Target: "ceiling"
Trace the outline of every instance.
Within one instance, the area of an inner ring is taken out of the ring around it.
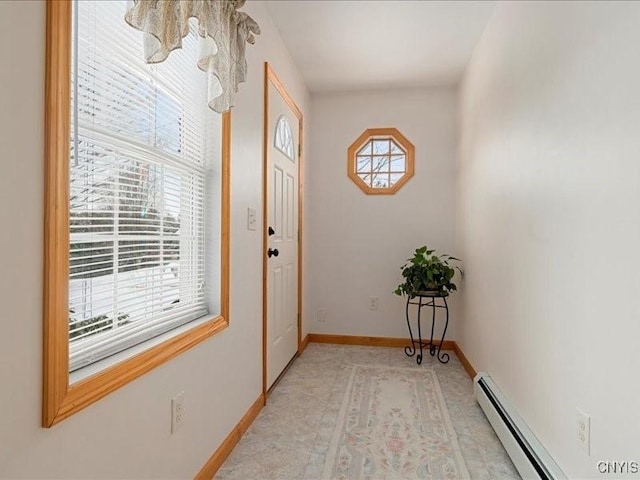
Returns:
[[[273,19],[309,88],[313,92],[340,91],[451,85],[457,84],[492,12],[496,2],[491,1],[325,0],[271,0],[266,3]]]

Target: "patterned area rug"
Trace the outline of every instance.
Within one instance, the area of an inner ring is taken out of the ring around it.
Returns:
[[[319,447],[312,453],[312,462],[305,475],[307,479],[331,480],[380,479],[468,479],[469,475],[449,415],[435,371],[429,368],[397,368],[367,365],[352,365],[344,369],[342,385],[336,387],[343,392],[342,402],[336,402],[340,409],[326,415],[317,440]]]

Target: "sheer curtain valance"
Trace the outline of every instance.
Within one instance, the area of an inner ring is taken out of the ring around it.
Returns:
[[[260,29],[257,23],[247,14],[238,10],[244,5],[245,0],[134,0],[129,2],[125,18],[126,22],[135,28],[144,32],[144,53],[147,64],[163,62],[174,49],[182,48],[182,39],[190,33],[190,19],[195,18],[200,39],[198,67],[208,74],[208,101],[210,108],[220,113],[228,110],[234,103],[234,99],[239,83],[244,82],[246,78],[247,66],[245,57],[246,43],[253,44]]]

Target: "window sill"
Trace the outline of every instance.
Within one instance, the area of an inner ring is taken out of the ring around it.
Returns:
[[[78,369],[69,374],[69,383],[70,387],[92,376],[100,373],[114,367],[122,362],[129,361],[140,354],[153,349],[171,340],[175,337],[179,336],[203,325],[219,318],[220,316],[205,316],[178,327],[157,336],[130,347],[120,352]]]
[[[70,377],[71,383],[55,415],[45,427],[50,427],[79,411],[158,366],[166,362],[223,330],[229,325],[228,319],[218,316],[213,318],[201,321],[196,321],[196,326],[192,323],[132,348],[120,354],[74,372]],[[125,356],[124,360],[118,361],[120,356]],[[136,349],[140,349],[139,353],[132,352]]]

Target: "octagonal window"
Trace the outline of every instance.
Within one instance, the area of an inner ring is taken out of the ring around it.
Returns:
[[[367,129],[348,149],[348,176],[365,194],[392,194],[399,190],[414,173],[414,145],[395,128]]]

